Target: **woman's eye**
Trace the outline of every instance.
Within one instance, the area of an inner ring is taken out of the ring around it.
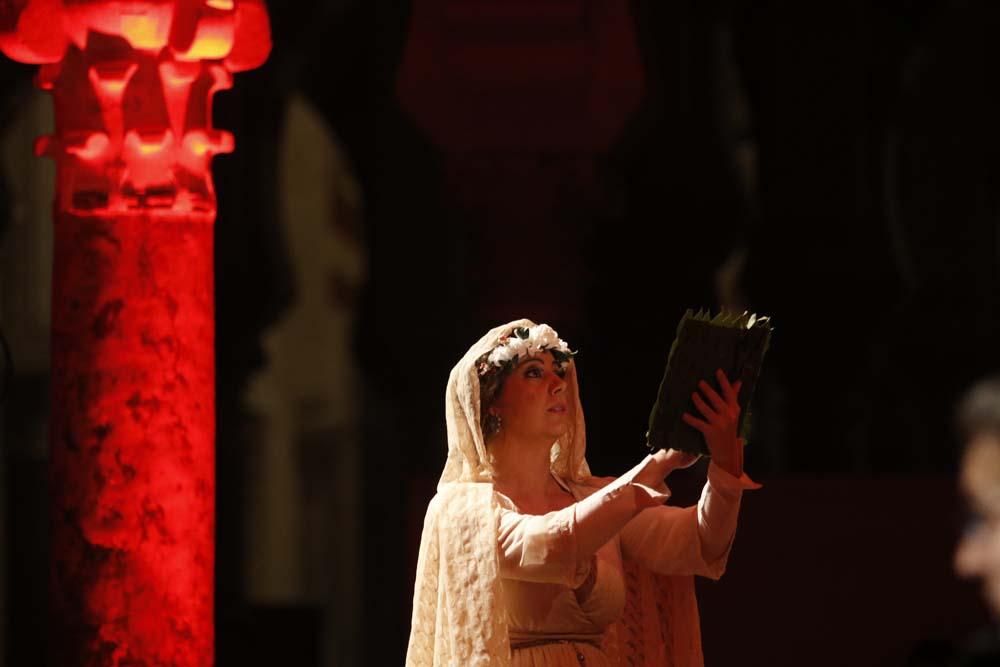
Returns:
[[[526,371],[525,376],[531,378],[538,378],[542,376],[542,369],[536,366],[530,368]]]

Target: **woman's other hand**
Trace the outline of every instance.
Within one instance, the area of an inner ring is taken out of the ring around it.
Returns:
[[[674,470],[684,469],[693,465],[701,458],[701,454],[685,452],[673,449],[667,450],[668,464],[668,474]]]
[[[659,486],[669,474],[675,470],[691,466],[701,457],[696,454],[691,454],[672,449],[667,450],[661,449],[651,454],[651,458],[648,463],[636,477],[634,481],[653,487]]]
[[[697,391],[692,394],[693,401],[702,418],[686,413],[681,416],[684,422],[701,432],[714,462],[736,478],[743,474],[743,440],[738,437],[740,410],[738,397],[741,386],[740,380],[731,384],[722,370],[717,370],[716,377],[722,391],[721,395],[704,380],[699,382],[700,395]]]

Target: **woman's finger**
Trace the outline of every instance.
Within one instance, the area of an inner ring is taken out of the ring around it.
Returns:
[[[701,397],[699,394],[695,393],[692,396],[692,400],[695,406],[704,418],[709,422],[717,420],[719,416]]]
[[[737,395],[738,391],[733,384],[730,383],[725,373],[720,368],[716,372],[716,376],[724,398],[727,403],[732,404],[737,403]]]
[[[716,412],[722,414],[728,411],[726,403],[722,398],[706,381],[702,380],[698,385],[704,395],[708,398]]]
[[[704,433],[712,428],[710,424],[687,413],[683,413],[681,417],[683,421],[697,430]]]

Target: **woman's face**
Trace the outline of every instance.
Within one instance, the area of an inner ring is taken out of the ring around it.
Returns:
[[[973,439],[967,448],[963,458],[961,472],[961,486],[969,506],[971,519],[958,543],[954,561],[956,573],[963,578],[979,579],[982,584],[984,595],[995,616],[1000,617],[1000,438],[992,435],[982,435]]]
[[[530,439],[544,439],[552,443],[565,433],[568,427],[571,410],[567,388],[566,371],[560,370],[551,353],[547,352],[522,360],[505,382],[502,391],[489,410],[501,417],[503,434],[507,437]]]

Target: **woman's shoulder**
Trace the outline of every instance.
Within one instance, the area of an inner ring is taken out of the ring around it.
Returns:
[[[484,482],[456,482],[441,485],[428,504],[428,515],[455,515],[480,510],[491,505],[496,495],[493,484]]]

